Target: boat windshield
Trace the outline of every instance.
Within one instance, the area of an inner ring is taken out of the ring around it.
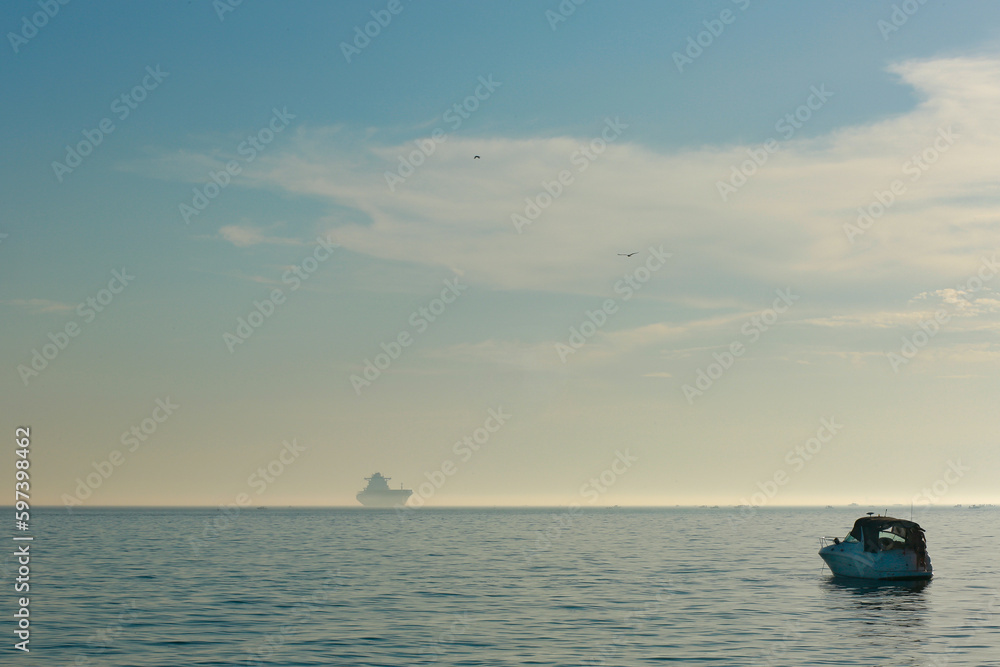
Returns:
[[[878,541],[882,551],[905,548],[906,540],[904,536],[899,534],[891,528],[888,530],[879,531]]]
[[[844,539],[843,542],[848,543],[857,543],[858,541],[853,535],[849,533]]]

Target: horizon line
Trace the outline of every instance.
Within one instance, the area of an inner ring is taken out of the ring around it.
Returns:
[[[567,509],[571,508],[584,509],[672,509],[676,508],[691,509],[751,509],[755,510],[770,509],[826,508],[841,509],[868,507],[897,508],[910,506],[902,503],[882,504],[831,504],[827,503],[811,504],[779,504],[751,505],[715,504],[711,505],[703,504],[641,505],[575,505],[571,504],[553,505],[451,505],[419,506],[405,505],[393,507],[368,507],[361,505],[256,505],[249,506],[209,505],[76,505],[70,506],[46,504],[33,505],[33,509],[64,509],[71,511],[89,509],[220,509],[233,510],[270,509],[336,509],[381,510],[406,509],[410,510],[463,509]],[[1000,508],[1000,500],[996,503],[981,503],[931,504],[911,505],[915,509],[942,508],[946,509],[963,508]],[[13,508],[13,505],[0,505],[0,508]]]

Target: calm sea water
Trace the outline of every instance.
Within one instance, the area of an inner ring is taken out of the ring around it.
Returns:
[[[228,518],[217,510],[37,510],[31,578],[32,650],[29,656],[11,649],[13,597],[6,583],[3,664],[84,665],[662,665],[1000,665],[1000,511],[950,508],[918,511],[914,516],[926,529],[936,577],[925,585],[858,586],[835,581],[817,555],[819,535],[845,535],[861,508],[763,509],[742,520],[730,509],[461,510],[414,510],[401,517],[391,510],[247,510]],[[5,583],[13,579],[11,559],[3,561]]]

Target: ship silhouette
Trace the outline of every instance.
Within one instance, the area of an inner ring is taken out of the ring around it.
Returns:
[[[378,472],[369,477],[365,478],[368,483],[365,489],[358,493],[356,497],[361,504],[367,507],[393,507],[405,505],[406,501],[413,491],[401,488],[394,490],[389,488],[388,483],[389,478],[385,477]]]

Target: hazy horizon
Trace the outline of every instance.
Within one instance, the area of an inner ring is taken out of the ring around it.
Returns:
[[[883,514],[885,509],[910,509],[910,504],[892,503],[879,505],[873,503],[825,504],[807,504],[795,505],[777,504],[757,505],[693,504],[655,505],[625,504],[611,505],[576,506],[571,503],[542,505],[507,505],[491,504],[402,506],[389,508],[367,507],[356,502],[351,504],[337,505],[253,505],[241,507],[234,503],[229,506],[221,505],[103,505],[87,504],[74,507],[72,511],[83,509],[199,509],[214,511],[227,508],[240,511],[255,509],[346,509],[366,511],[399,511],[447,509],[533,509],[544,510],[577,508],[581,511],[620,509],[734,509],[749,508],[755,511],[759,510],[816,509],[830,508],[834,509],[863,508],[876,514]],[[972,509],[997,508],[995,503],[957,503],[953,505],[940,504],[914,505],[914,510],[967,508]],[[35,508],[65,510],[65,505],[39,505]]]

